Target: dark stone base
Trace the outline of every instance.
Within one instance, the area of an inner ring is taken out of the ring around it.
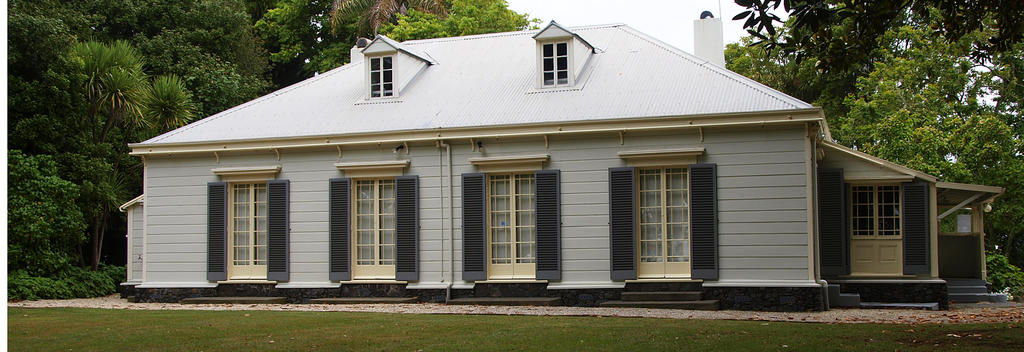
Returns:
[[[704,292],[704,299],[718,300],[720,309],[725,310],[783,311],[820,311],[824,309],[823,293],[821,287],[705,287]]]
[[[908,282],[906,283],[840,283],[840,291],[844,293],[859,293],[861,302],[904,303],[939,303],[939,309],[949,310],[949,298],[946,283],[920,283]]]
[[[120,284],[118,287],[118,293],[120,294],[120,298],[124,299],[129,297],[130,296],[135,296],[136,292],[135,288],[136,284],[128,285],[124,284]]]
[[[473,289],[451,289],[451,298],[492,297],[560,297],[564,306],[594,307],[605,301],[621,300],[622,292],[684,291],[704,291],[704,299],[719,299],[720,309],[776,311],[803,311],[824,309],[821,288],[763,287],[725,287],[705,288],[698,282],[681,282],[677,283],[628,283],[625,288],[591,289],[567,289],[549,290],[545,283],[504,283],[476,284]],[[310,298],[364,297],[416,297],[419,302],[444,303],[446,298],[446,289],[409,289],[403,284],[347,284],[337,288],[276,288],[274,284],[221,284],[214,288],[132,288],[138,302],[179,302],[182,298],[203,297],[286,297],[287,303],[308,303]]]

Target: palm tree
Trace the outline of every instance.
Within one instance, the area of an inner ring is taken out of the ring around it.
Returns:
[[[147,122],[155,127],[161,132],[166,131],[186,125],[193,119],[196,108],[191,99],[191,95],[180,78],[174,75],[156,77],[153,82],[149,93],[145,99],[142,112]]]
[[[376,35],[379,27],[383,24],[392,21],[396,14],[405,14],[410,8],[440,16],[447,16],[447,11],[443,0],[335,0],[333,9],[331,13],[331,24],[335,33],[341,28],[343,19],[355,16],[359,16],[360,33]]]
[[[173,75],[157,77],[150,83],[149,77],[143,70],[144,63],[141,55],[125,41],[118,41],[109,45],[93,41],[75,44],[71,52],[80,62],[82,70],[86,76],[86,97],[90,105],[90,114],[94,143],[104,144],[112,128],[119,125],[125,136],[124,141],[115,146],[115,154],[120,155],[127,152],[127,140],[138,129],[144,127],[155,127],[159,133],[182,126],[192,121],[195,110],[190,94],[181,79]],[[92,251],[91,266],[96,270],[100,261],[104,237],[113,209],[130,197],[125,177],[120,173],[122,157],[115,157],[112,173],[104,175],[95,175],[88,189],[98,206],[93,216],[91,246]],[[102,128],[100,132],[96,132],[97,126]]]
[[[105,115],[100,134],[93,133],[95,142],[104,143],[111,128],[120,122],[142,127],[145,123],[141,110],[143,101],[148,94],[149,85],[147,77],[143,70],[142,56],[126,42],[118,41],[110,45],[92,41],[76,44],[73,48],[73,53],[81,62],[83,70],[88,77],[86,84],[86,94],[91,106],[91,116],[94,121]]]

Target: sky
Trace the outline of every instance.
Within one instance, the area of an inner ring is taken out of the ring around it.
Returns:
[[[531,18],[540,18],[542,26],[553,20],[567,27],[599,24],[624,23],[638,30],[685,51],[693,52],[693,21],[697,19],[702,11],[709,10],[718,18],[722,18],[724,43],[738,42],[746,33],[742,28],[742,21],[733,21],[732,17],[745,10],[732,0],[507,0],[510,9],[520,13],[528,13]]]

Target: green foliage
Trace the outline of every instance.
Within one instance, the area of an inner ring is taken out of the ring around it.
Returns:
[[[325,72],[349,61],[349,48],[355,44],[357,26],[355,18],[348,19],[336,24],[334,31],[326,24],[330,22],[333,0],[282,0],[274,7],[266,9],[254,23],[253,30],[260,37],[273,65],[272,78],[275,88],[282,88],[312,76],[317,72]]]
[[[1024,297],[1024,271],[1010,263],[1007,257],[993,252],[987,252],[986,260],[987,274],[987,280],[991,283],[994,290],[999,291],[1009,288],[1009,292],[1015,297]]]
[[[1024,265],[1024,185],[1024,125],[1020,112],[1024,91],[1021,79],[1024,75],[1024,45],[1018,44],[1004,51],[992,52],[986,61],[974,55],[979,44],[992,37],[994,29],[979,30],[954,37],[943,37],[933,29],[943,21],[943,12],[931,7],[902,13],[897,22],[887,24],[884,31],[873,36],[872,50],[865,52],[823,53],[821,47],[832,44],[801,44],[788,51],[778,47],[766,50],[747,37],[741,45],[730,45],[726,52],[728,68],[823,108],[834,138],[843,144],[885,159],[937,176],[945,181],[1001,186],[1007,189],[992,205],[994,211],[985,214],[986,245],[991,249],[999,248],[1014,263]],[[823,68],[818,61],[836,59],[838,55],[857,55],[862,62],[843,69]],[[785,38],[798,30],[793,17],[773,38]],[[830,31],[847,34],[855,20],[831,24]]]
[[[452,0],[448,17],[444,17],[421,11],[411,10],[406,14],[399,14],[396,24],[386,24],[381,27],[381,32],[391,38],[400,41],[490,33],[523,30],[540,21],[529,18],[527,14],[521,14],[509,9],[507,3],[503,0]]]
[[[144,103],[143,115],[147,116],[150,123],[155,124],[162,130],[169,130],[183,126],[190,122],[194,116],[195,108],[191,95],[180,78],[171,75],[158,77],[154,81]]]
[[[372,36],[378,33],[378,28],[385,24],[391,23],[394,18],[408,10],[415,10],[440,16],[447,16],[446,1],[442,0],[335,0],[334,11],[331,18],[332,27],[340,28],[343,23],[344,19],[358,18],[359,33]]]
[[[46,155],[28,156],[17,150],[8,150],[8,271],[23,271],[26,275],[45,276],[53,275],[70,266],[74,261],[78,246],[86,239],[83,232],[86,226],[82,215],[74,201],[79,195],[80,187],[59,177],[57,164],[52,157]]]
[[[34,276],[23,270],[12,271],[8,276],[8,298],[14,300],[63,299],[95,297],[109,295],[117,292],[118,285],[125,280],[126,267],[105,265],[94,271],[78,267],[71,267],[55,275],[41,276]]]

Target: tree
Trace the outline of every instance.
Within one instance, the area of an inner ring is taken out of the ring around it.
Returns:
[[[412,9],[441,16],[447,16],[447,9],[443,0],[336,0],[332,11],[331,24],[337,30],[344,22],[344,18],[359,16],[359,34],[376,35],[379,27],[394,20],[396,15],[403,14]]]
[[[398,14],[396,24],[386,24],[380,29],[389,37],[399,41],[468,35],[523,30],[529,28],[531,24],[537,24],[539,20],[529,18],[527,14],[520,14],[507,8],[507,3],[503,0],[452,0],[448,17],[442,17],[432,14],[411,9],[407,14]]]
[[[82,214],[75,204],[80,188],[76,185],[57,176],[57,165],[51,156],[28,156],[18,150],[8,150],[8,272],[23,270],[34,276],[49,276],[58,273],[76,261],[77,248],[84,240],[83,231],[86,227]]]
[[[275,7],[267,9],[253,25],[254,31],[262,40],[273,66],[271,73],[274,88],[282,88],[313,76],[316,72],[325,72],[350,61],[349,49],[355,44],[358,18],[343,19],[342,23],[335,25],[333,32],[330,24],[334,0],[281,0]]]

